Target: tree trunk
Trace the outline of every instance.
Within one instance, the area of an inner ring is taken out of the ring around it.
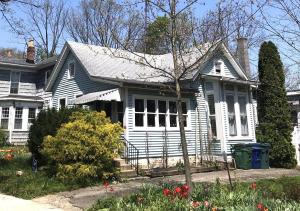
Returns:
[[[178,115],[180,132],[180,136],[182,151],[184,161],[184,165],[186,184],[190,187],[189,192],[189,197],[190,199],[191,195],[193,187],[191,178],[190,165],[188,152],[185,134],[184,123],[182,111],[182,103],[181,90],[180,83],[177,79],[176,81],[176,89],[177,101]]]

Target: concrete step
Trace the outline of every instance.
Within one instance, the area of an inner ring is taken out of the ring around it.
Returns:
[[[120,176],[123,177],[129,178],[134,177],[138,176],[137,175],[136,170],[130,169],[132,170],[124,170],[120,172]]]
[[[116,167],[120,167],[128,164],[126,163],[125,159],[119,158],[115,158],[114,160],[114,164]]]

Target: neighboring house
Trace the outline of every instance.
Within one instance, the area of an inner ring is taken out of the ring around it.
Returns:
[[[296,154],[297,164],[300,165],[300,90],[295,90],[293,91],[288,91],[287,94],[288,100],[291,105],[292,109],[292,118],[293,122],[294,130],[292,134],[292,142],[295,147],[296,151]]]
[[[44,87],[56,61],[56,58],[51,58],[37,64],[34,64],[34,59],[35,51],[32,40],[28,44],[27,55],[27,59],[19,59],[0,57],[0,124],[1,128],[8,132],[9,137],[8,138],[10,143],[17,144],[23,144],[27,142],[28,138],[28,131],[32,121],[36,116],[39,110],[43,108],[43,106],[51,106],[51,93],[44,92]]]
[[[124,135],[127,145],[139,151],[139,156],[142,160],[143,164],[161,162],[168,157],[168,162],[176,162],[176,158],[181,155],[181,148],[175,95],[164,87],[169,84],[170,80],[154,69],[140,64],[137,55],[124,51],[73,42],[67,42],[64,46],[60,56],[54,68],[46,88],[46,92],[52,92],[52,106],[58,109],[65,107],[71,107],[75,105],[81,105],[98,110],[104,110],[113,122],[121,122],[125,130]],[[187,76],[183,82],[184,86],[183,93],[183,111],[185,119],[185,128],[189,154],[193,157],[198,158],[202,155],[211,153],[215,155],[221,155],[223,151],[230,153],[230,146],[239,143],[255,142],[255,119],[251,91],[255,83],[248,78],[249,66],[246,39],[240,39],[238,43],[239,49],[239,63],[222,42],[215,47],[210,49],[195,71]],[[172,55],[166,54],[164,55],[146,55],[152,65],[161,67],[167,70],[172,68]],[[192,52],[190,58],[194,58],[196,52]],[[133,61],[123,58],[129,58]]]

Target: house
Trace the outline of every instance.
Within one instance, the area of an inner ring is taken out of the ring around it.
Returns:
[[[126,155],[134,161],[138,156],[141,164],[148,165],[176,163],[181,155],[181,147],[175,94],[165,87],[172,86],[167,76],[168,72],[163,74],[152,66],[168,70],[172,69],[172,54],[158,55],[145,55],[151,66],[140,64],[144,62],[138,53],[130,53],[125,51],[73,42],[66,42],[46,86],[45,91],[52,93],[52,106],[58,109],[79,105],[100,111],[104,110],[114,123],[119,121],[125,129],[123,139],[129,149]],[[255,82],[249,80],[249,66],[247,40],[242,38],[238,40],[238,60],[233,56],[224,44],[220,41],[213,49],[203,44],[202,49],[206,56],[200,61],[197,69],[186,76],[183,81],[183,112],[185,119],[185,130],[189,154],[193,158],[198,159],[204,155],[221,155],[224,151],[230,154],[230,148],[233,144],[255,142],[255,121],[254,110],[251,92]],[[198,51],[192,51],[189,56],[188,60],[193,60]]]
[[[0,118],[0,125],[3,130],[7,131],[9,142],[15,144],[23,144],[27,142],[28,138],[28,131],[32,121],[36,116],[39,110],[43,108],[43,106],[50,106],[51,100],[51,93],[45,91],[45,85],[56,62],[56,58],[55,57],[47,59],[42,62],[35,64],[35,49],[32,40],[28,42],[27,55],[25,59],[16,59],[9,57],[0,57]]]
[[[288,101],[291,105],[292,111],[292,118],[294,129],[292,135],[292,142],[295,147],[296,151],[297,166],[298,165],[300,165],[300,90],[295,90],[291,91],[288,91],[287,93]]]

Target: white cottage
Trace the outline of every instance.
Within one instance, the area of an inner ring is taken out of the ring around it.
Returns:
[[[134,54],[124,51],[97,46],[73,42],[67,42],[64,46],[46,87],[46,91],[52,92],[52,105],[58,109],[68,106],[83,105],[98,110],[104,110],[112,120],[121,122],[125,130],[123,139],[126,144],[128,151],[125,155],[132,163],[137,161],[137,156],[140,164],[146,164],[150,165],[162,162],[175,162],[181,155],[180,139],[175,95],[165,86],[172,86],[168,78],[149,66],[142,65],[143,61],[139,60],[139,54]],[[231,54],[226,46],[221,42],[207,51],[208,47],[204,44],[201,52],[195,51],[190,53],[189,58],[197,58],[197,53],[206,53],[196,70],[186,76],[182,82],[184,84],[183,95],[184,100],[183,111],[185,118],[185,130],[189,153],[191,157],[198,158],[202,155],[210,153],[217,156],[225,152],[230,153],[230,148],[233,144],[255,142],[255,120],[251,90],[255,83],[249,79],[248,74],[249,66],[246,39],[240,39],[238,43],[239,49],[239,61]],[[172,55],[167,54],[163,55],[145,55],[152,65],[167,70],[172,69]]]

